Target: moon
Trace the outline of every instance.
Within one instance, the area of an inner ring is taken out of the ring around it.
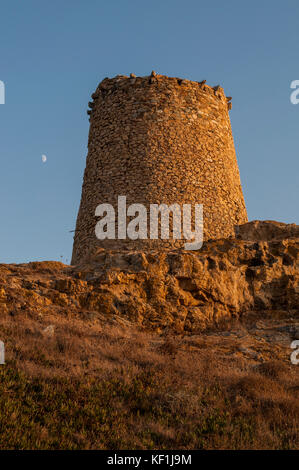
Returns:
[[[47,160],[47,156],[43,154],[42,157],[42,161],[44,164]]]

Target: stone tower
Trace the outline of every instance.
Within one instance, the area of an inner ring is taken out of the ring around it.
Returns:
[[[228,111],[231,107],[230,98],[226,97],[222,88],[218,86],[213,88],[202,82],[197,82],[153,74],[143,77],[129,76],[117,76],[112,79],[106,78],[100,83],[89,104],[90,126],[87,157],[80,208],[78,215],[74,240],[72,263],[76,263],[99,247],[115,249],[129,248],[146,250],[179,248],[183,246],[184,240],[141,239],[137,240],[97,240],[95,233],[96,219],[95,210],[99,204],[108,203],[117,208],[118,196],[123,195],[127,197],[127,204],[142,203],[148,208],[149,204],[203,204],[204,239],[228,237],[233,234],[233,226],[247,222],[247,215],[243,197]]]

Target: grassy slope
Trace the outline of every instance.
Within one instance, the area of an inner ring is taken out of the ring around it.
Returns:
[[[60,317],[34,318],[25,314],[21,317],[2,316],[0,320],[1,335],[6,344],[7,360],[5,365],[0,366],[0,449],[241,449],[245,448],[292,449],[299,448],[298,417],[299,413],[298,386],[298,369],[274,354],[263,361],[251,362],[238,353],[241,340],[214,335],[201,335],[187,342],[181,337],[161,337],[157,334],[139,331],[133,326],[125,326],[94,320],[90,321]],[[54,325],[54,335],[44,330],[49,322]]]

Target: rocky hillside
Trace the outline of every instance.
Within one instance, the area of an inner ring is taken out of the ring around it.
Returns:
[[[299,311],[299,273],[298,264],[299,242],[299,226],[273,222],[261,222],[255,221],[238,227],[236,237],[206,242],[200,251],[143,252],[137,251],[111,251],[101,250],[92,258],[75,267],[66,266],[56,262],[33,263],[17,265],[0,265],[0,299],[2,313],[17,315],[24,310],[40,316],[53,311],[94,318],[98,315],[117,316],[154,330],[161,331],[170,328],[177,332],[198,332],[250,314],[264,315],[274,313],[296,318]]]
[[[57,262],[35,262],[17,265],[0,265],[0,339],[5,344],[5,364],[0,365],[0,449],[298,449],[298,419],[299,407],[298,366],[291,362],[291,342],[299,337],[298,306],[298,227],[272,222],[253,222],[240,227],[235,238],[208,242],[199,253],[175,251],[167,253],[156,253],[101,251],[91,260],[86,260],[79,266],[67,266]]]

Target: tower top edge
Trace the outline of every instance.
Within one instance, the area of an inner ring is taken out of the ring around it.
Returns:
[[[107,77],[100,82],[96,90],[92,95],[93,99],[97,98],[102,92],[108,92],[116,89],[117,88],[125,88],[133,86],[141,87],[154,84],[159,85],[168,85],[171,87],[177,88],[182,87],[190,90],[195,88],[199,88],[203,91],[212,95],[217,96],[217,95],[225,98],[228,103],[231,101],[231,97],[225,95],[224,90],[220,85],[211,86],[206,83],[206,80],[198,81],[189,80],[184,78],[176,77],[172,77],[156,73],[153,70],[150,75],[144,76],[137,76],[131,72],[130,76],[124,75],[117,75],[111,78]]]

